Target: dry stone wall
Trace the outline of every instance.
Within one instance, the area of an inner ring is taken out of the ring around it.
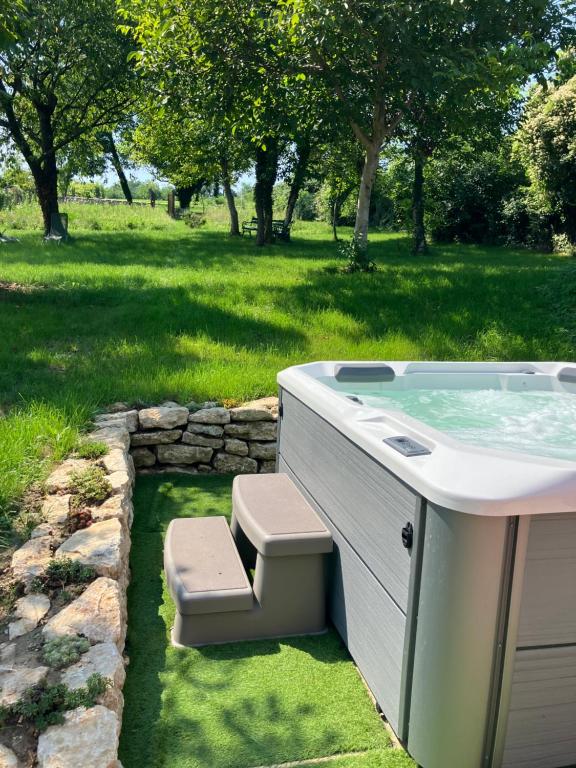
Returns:
[[[117,753],[123,706],[122,689],[125,677],[124,645],[127,625],[126,595],[129,573],[130,528],[132,521],[132,488],[135,475],[133,462],[129,453],[130,435],[125,418],[100,424],[86,439],[105,443],[109,449],[106,455],[97,460],[69,459],[55,469],[45,484],[47,492],[41,507],[42,522],[32,531],[31,538],[12,556],[11,575],[23,585],[24,595],[16,601],[13,612],[0,636],[0,706],[14,705],[31,686],[42,682],[66,684],[70,690],[84,687],[92,674],[97,673],[110,680],[110,686],[91,709],[81,707],[66,712],[63,724],[50,726],[35,741],[25,737],[17,728],[6,728],[0,744],[0,768],[27,768],[32,765],[44,768],[121,768]],[[53,558],[66,558],[94,568],[95,577],[84,590],[63,600],[38,592],[34,578],[42,576]],[[70,534],[73,474],[95,465],[104,471],[110,491],[107,499],[86,509],[89,526]],[[46,640],[79,634],[91,644],[76,663],[59,670],[48,667],[42,660],[42,649]]]
[[[195,473],[262,473],[275,471],[278,407],[277,398],[270,397],[248,403],[239,407],[227,408],[211,402],[184,406],[169,402],[155,407],[98,416],[99,422],[107,425],[122,420],[130,431],[130,450],[136,469],[140,471],[179,471]]]
[[[41,522],[31,531],[31,537],[13,555],[9,574],[22,588],[23,594],[17,601],[6,625],[0,628],[0,705],[9,706],[17,702],[28,688],[39,683],[63,683],[71,689],[83,688],[94,672],[110,680],[110,686],[93,707],[72,709],[65,714],[63,724],[50,726],[32,743],[7,729],[0,737],[0,768],[122,768],[117,755],[122,716],[125,669],[124,646],[127,626],[126,591],[129,579],[130,530],[133,518],[132,495],[136,469],[143,472],[238,473],[274,472],[275,466],[278,408],[277,398],[267,398],[229,409],[212,402],[185,406],[171,402],[136,410],[119,402],[95,418],[94,428],[85,440],[106,444],[107,454],[93,460],[70,458],[55,468],[45,484],[46,494],[41,505]],[[83,589],[63,600],[38,591],[38,577],[42,577],[52,560],[65,558],[93,568],[96,577]],[[70,523],[74,513],[74,477],[96,465],[105,476],[109,491],[107,497],[83,510],[87,525],[71,532]],[[41,652],[46,640],[79,635],[90,643],[77,662],[59,671],[45,665]]]

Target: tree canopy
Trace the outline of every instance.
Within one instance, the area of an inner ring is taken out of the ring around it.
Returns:
[[[129,47],[127,38],[118,32],[114,0],[87,0],[81,4],[68,0],[36,0],[28,4],[18,23],[16,40],[0,52],[0,129],[6,133],[22,155],[33,175],[43,214],[45,230],[49,232],[52,213],[58,213],[57,174],[58,155],[79,139],[98,128],[109,128],[125,115],[132,103],[131,74],[127,61]]]

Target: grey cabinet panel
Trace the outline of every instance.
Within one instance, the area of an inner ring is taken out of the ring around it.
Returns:
[[[576,764],[576,647],[517,651],[515,662],[505,748],[502,768],[557,768],[561,766],[572,766]]]
[[[355,551],[361,552],[364,562],[405,613],[407,607],[411,562],[410,553],[401,543],[401,529],[408,522],[414,523],[415,510],[421,499],[397,478],[316,414],[288,393],[282,392],[284,413],[280,435],[279,453]],[[358,514],[361,509],[361,524]]]
[[[398,730],[402,666],[406,618],[340,534],[334,530],[334,551],[330,559],[330,616],[365,679],[394,730]],[[306,495],[306,489],[280,456],[279,471],[287,472]],[[308,496],[310,501],[329,526],[329,521],[319,506]]]
[[[566,515],[545,515],[532,517],[529,539],[517,646],[522,647],[572,643],[576,644],[576,514]]]

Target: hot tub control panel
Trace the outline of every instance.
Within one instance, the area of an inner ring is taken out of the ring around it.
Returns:
[[[431,453],[431,452],[428,448],[414,440],[406,436],[394,436],[396,437],[387,438],[383,441],[390,446],[403,455],[409,457],[427,455]]]

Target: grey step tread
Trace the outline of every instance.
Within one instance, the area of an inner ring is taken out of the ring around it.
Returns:
[[[233,490],[233,509],[234,515],[246,535],[261,554],[269,556],[281,556],[325,553],[332,551],[332,537],[330,532],[287,474],[283,473],[274,474],[240,475],[234,479]]]
[[[176,519],[171,522],[167,531],[164,549],[164,561],[169,589],[181,614],[189,614],[250,610],[253,604],[252,589],[225,517],[216,517]]]

